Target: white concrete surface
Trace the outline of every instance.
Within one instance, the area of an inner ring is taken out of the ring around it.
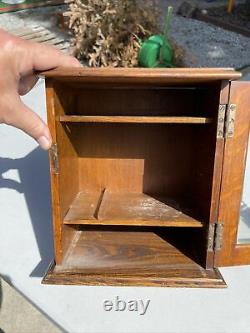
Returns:
[[[41,277],[47,265],[53,257],[50,217],[50,198],[47,154],[39,149],[33,140],[17,129],[1,125],[0,134],[0,202],[0,273],[8,277],[15,287],[19,290],[46,314],[67,331],[72,333],[83,332],[150,332],[203,333],[208,332],[249,333],[250,329],[250,266],[220,269],[230,288],[223,290],[197,289],[109,287],[61,286],[47,286],[41,285]],[[122,312],[117,311],[105,312],[102,305],[105,300],[114,300],[116,296],[127,301],[134,299],[151,300],[146,314],[142,316],[135,312],[126,311]],[[24,98],[25,102],[45,119],[45,107],[44,86],[40,83],[33,91]]]

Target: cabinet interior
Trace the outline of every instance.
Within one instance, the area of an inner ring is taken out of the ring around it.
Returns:
[[[217,81],[207,84],[150,87],[144,86],[113,85],[89,87],[80,83],[54,81],[55,101],[54,99],[59,164],[58,187],[63,235],[74,229],[76,235],[63,250],[63,260],[57,267],[58,272],[63,269],[81,272],[85,274],[125,274],[129,280],[130,274],[134,274],[134,282],[143,274],[149,277],[157,273],[158,279],[164,276],[184,278],[202,278],[201,266],[205,266],[204,257],[206,242],[205,236],[210,216],[216,142],[217,114],[219,103],[220,85]],[[212,270],[206,277],[214,281]]]

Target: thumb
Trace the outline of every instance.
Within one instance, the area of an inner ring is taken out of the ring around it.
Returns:
[[[11,110],[9,110],[8,115],[6,123],[22,130],[36,140],[42,148],[46,150],[50,148],[52,141],[51,136],[49,130],[47,126],[40,117],[36,114],[28,107],[24,104],[18,96],[15,105],[12,104]]]

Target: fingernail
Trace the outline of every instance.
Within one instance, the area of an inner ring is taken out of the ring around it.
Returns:
[[[48,150],[50,148],[51,144],[51,143],[45,136],[41,136],[37,141],[41,148],[45,150]]]

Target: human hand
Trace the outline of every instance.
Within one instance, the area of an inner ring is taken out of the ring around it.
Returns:
[[[75,58],[66,55],[54,48],[45,45],[23,40],[12,35],[0,29],[0,116],[0,123],[3,123],[14,126],[22,130],[35,139],[43,149],[48,150],[51,145],[51,136],[47,126],[37,114],[21,102],[20,95],[24,95],[30,91],[37,82],[38,78],[35,72],[55,68],[59,66],[68,67],[78,67],[82,65]]]

